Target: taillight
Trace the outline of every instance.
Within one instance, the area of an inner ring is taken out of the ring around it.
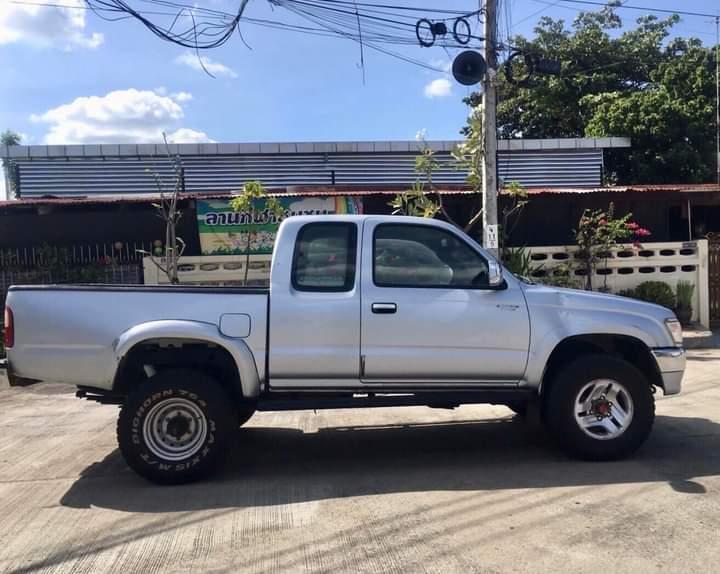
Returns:
[[[14,344],[14,319],[12,310],[7,306],[5,306],[4,321],[4,344],[5,348],[12,348]]]

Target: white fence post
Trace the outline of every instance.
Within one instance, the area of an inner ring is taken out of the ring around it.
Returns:
[[[710,305],[709,280],[708,239],[698,240],[698,256],[699,260],[698,269],[698,280],[697,289],[698,293],[699,321],[702,326],[706,329],[710,330]]]
[[[692,319],[708,329],[710,324],[709,286],[708,267],[709,263],[708,244],[707,239],[690,242],[677,242],[645,243],[639,248],[620,246],[611,249],[611,257],[601,264],[593,277],[593,286],[606,285],[610,291],[616,293],[622,290],[633,288],[645,281],[661,281],[667,283],[674,291],[679,281],[690,281],[695,287],[692,300],[693,314]],[[578,249],[576,245],[567,246],[544,246],[526,248],[532,257],[532,264],[543,267],[537,276],[542,281],[542,275],[551,273],[554,268],[567,263],[576,263],[575,254]],[[572,271],[572,278],[580,284],[585,281],[579,268]]]

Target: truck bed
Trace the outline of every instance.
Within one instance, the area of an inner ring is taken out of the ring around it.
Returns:
[[[10,288],[7,302],[14,314],[15,332],[14,363],[17,367],[13,376],[24,379],[65,383],[110,389],[116,364],[115,350],[122,335],[132,327],[158,321],[194,321],[219,327],[222,315],[249,315],[250,333],[244,339],[254,355],[259,376],[264,377],[269,289],[187,286],[92,285],[49,285],[45,286],[14,286]]]

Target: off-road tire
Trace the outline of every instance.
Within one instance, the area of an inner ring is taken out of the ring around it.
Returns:
[[[655,415],[655,405],[650,383],[640,370],[631,364],[619,358],[599,354],[584,356],[564,366],[550,382],[550,388],[543,401],[543,410],[544,420],[550,433],[562,450],[571,456],[586,460],[609,460],[622,458],[634,452],[646,441],[652,428]],[[582,429],[575,417],[575,401],[585,385],[598,379],[609,379],[619,382],[628,392],[633,404],[633,413],[631,421],[619,436],[602,440],[589,436]]]
[[[222,462],[227,451],[227,445],[237,427],[236,409],[229,396],[215,379],[202,372],[185,369],[171,369],[157,374],[147,381],[139,384],[129,394],[121,410],[117,425],[117,437],[120,450],[127,464],[137,473],[150,481],[161,484],[179,484],[194,481],[206,476]],[[187,421],[193,419],[193,429],[203,429],[192,433],[194,450],[186,457],[182,451],[165,456],[164,445],[153,433],[151,422],[156,422],[157,429],[162,426],[161,421],[172,421],[172,416],[188,425]],[[173,414],[172,404],[180,404],[179,410],[196,414],[183,419]],[[163,412],[170,414],[164,418],[159,418]]]

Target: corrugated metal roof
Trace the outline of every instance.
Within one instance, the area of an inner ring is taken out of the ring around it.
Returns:
[[[315,153],[374,153],[397,152],[417,152],[423,144],[415,140],[402,140],[390,141],[379,141],[278,142],[224,143],[154,144],[112,144],[0,146],[0,156],[10,158],[73,157],[154,156],[164,159],[168,154],[185,156],[196,155],[225,155]],[[605,138],[572,138],[526,139],[518,138],[498,141],[498,151],[560,150],[626,148],[632,145],[629,137],[607,137]],[[429,140],[424,143],[434,151],[451,151],[462,140]]]
[[[409,185],[416,179],[415,164],[417,153],[406,152],[348,153],[278,153],[265,154],[209,155],[182,156],[187,191],[194,193],[239,189],[248,180],[259,180],[267,187],[282,187],[298,185]],[[70,156],[48,157],[14,158],[19,176],[19,187],[22,197],[145,194],[158,191],[152,173],[156,174],[169,188],[174,180],[172,168],[168,160],[152,156]],[[571,186],[597,186],[601,184],[602,149],[573,149],[540,151],[506,151],[498,153],[498,176],[502,182],[516,181],[526,187]],[[438,184],[463,184],[467,174],[456,168],[449,152],[440,150],[435,157],[440,164],[433,177]]]

